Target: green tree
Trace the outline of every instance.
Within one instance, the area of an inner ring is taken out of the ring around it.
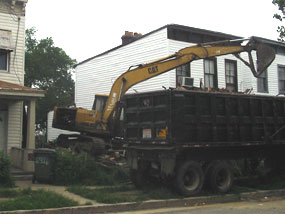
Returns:
[[[276,6],[278,6],[278,10],[280,10],[276,13],[275,13],[273,17],[282,22],[285,18],[285,10],[284,12],[285,4],[285,0],[273,0],[272,3]],[[277,32],[279,33],[279,37],[278,40],[280,41],[284,41],[285,35],[285,27],[283,25],[279,25],[281,26],[278,26]]]
[[[25,61],[25,84],[26,86],[46,91],[45,97],[38,100],[36,110],[36,121],[37,129],[42,131],[46,129],[47,113],[56,106],[66,105],[73,102],[74,90],[74,81],[72,78],[72,74],[73,70],[72,67],[76,62],[67,55],[64,50],[54,45],[52,38],[37,40],[35,36],[36,31],[34,27],[26,30],[26,38]]]

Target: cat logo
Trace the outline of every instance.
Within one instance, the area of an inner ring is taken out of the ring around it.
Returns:
[[[153,74],[158,72],[158,66],[156,66],[148,68],[148,72],[149,74]]]

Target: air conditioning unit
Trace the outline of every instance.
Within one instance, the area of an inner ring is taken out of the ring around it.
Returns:
[[[182,81],[181,86],[186,87],[193,87],[194,85],[194,78],[188,77],[182,77]]]

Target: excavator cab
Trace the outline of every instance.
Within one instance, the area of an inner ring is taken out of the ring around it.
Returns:
[[[92,133],[96,131],[97,130],[93,128],[96,127],[96,121],[100,119],[101,119],[108,97],[107,95],[97,94],[96,93],[92,109],[91,111],[83,108],[69,107],[55,107],[54,111],[53,126],[55,128],[57,128],[72,131],[87,132]]]
[[[96,94],[94,100],[93,107],[92,105],[92,110],[96,110],[97,112],[101,112],[101,114],[104,110],[108,97],[108,95],[98,94]]]

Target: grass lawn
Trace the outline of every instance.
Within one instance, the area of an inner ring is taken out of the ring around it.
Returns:
[[[160,199],[164,199],[183,198],[183,197],[164,187],[157,187],[155,188],[151,187],[147,187],[143,190],[137,190],[134,186],[130,185],[119,185],[121,186],[103,187],[104,188],[91,189],[87,187],[81,186],[72,186],[67,188],[68,191],[81,196],[89,199],[94,200],[100,203],[107,203],[109,204],[127,202],[136,202],[148,200]]]
[[[171,199],[178,199],[184,197],[171,190],[166,187],[157,185],[155,186],[147,186],[142,190],[138,190],[132,185],[121,185],[117,186],[98,188],[94,189],[83,186],[72,186],[67,188],[68,191],[81,196],[88,199],[96,201],[100,203],[105,203],[109,204],[127,202],[138,202],[148,200]],[[237,184],[233,186],[229,194],[238,194],[246,192],[252,192],[258,190],[269,190],[285,188],[285,180],[280,177],[273,177],[266,182],[261,182],[259,178],[259,180],[251,179],[241,184]],[[217,195],[208,190],[203,190],[198,196],[204,196]]]
[[[76,206],[79,204],[77,202],[73,201],[53,192],[41,190],[35,190],[35,191],[28,188],[28,189],[17,190],[13,189],[0,189],[0,198],[9,198],[8,200],[0,201],[0,211],[26,210],[43,209],[52,208],[56,208]]]

